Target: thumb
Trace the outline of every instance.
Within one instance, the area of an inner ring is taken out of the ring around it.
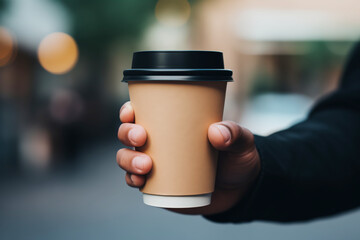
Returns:
[[[240,127],[239,125],[234,122],[230,121],[223,121],[221,122],[215,123],[211,125],[208,130],[208,136],[209,140],[213,147],[221,151],[227,151],[234,152],[242,154],[245,154],[254,150],[255,146],[254,141],[254,136],[248,129]]]
[[[218,188],[229,189],[233,189],[241,187],[244,191],[250,186],[249,184],[254,181],[259,174],[260,170],[260,159],[255,145],[254,136],[248,129],[240,127],[239,125],[234,122],[228,121],[225,121],[217,123],[211,125],[208,130],[208,137],[211,144],[218,150],[220,150],[219,159],[221,159],[218,164],[216,184]]]

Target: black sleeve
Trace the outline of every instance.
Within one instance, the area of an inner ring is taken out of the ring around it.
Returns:
[[[285,222],[302,221],[335,214],[355,208],[360,206],[360,45],[358,44],[348,63],[338,90],[318,102],[311,112],[306,120],[286,130],[278,132],[267,137],[255,136],[256,145],[260,155],[262,166],[260,174],[254,187],[244,199],[231,209],[221,214],[206,216],[207,219],[217,222],[246,222],[256,220],[263,220]]]

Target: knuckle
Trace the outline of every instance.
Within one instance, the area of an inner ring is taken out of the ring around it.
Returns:
[[[124,124],[121,124],[118,129],[118,133],[117,136],[118,134],[118,138],[121,142],[122,140],[122,127],[123,129],[122,125]]]
[[[124,103],[120,110],[119,115],[120,121],[124,123],[133,122],[134,120],[134,116],[133,118],[134,112],[133,114],[133,109],[129,101],[125,103]]]
[[[128,150],[124,148],[122,149],[120,149],[117,154],[117,162],[120,167],[123,168],[126,166],[125,159],[125,152]]]
[[[132,185],[133,184],[131,178],[131,174],[127,172],[125,176],[126,183],[129,185]]]
[[[132,183],[130,179],[128,178],[126,178],[126,181],[127,185],[132,186]]]
[[[119,113],[121,113],[123,109],[125,109],[128,105],[129,107],[130,101],[128,101],[124,103],[121,107]]]
[[[120,162],[121,155],[122,149],[121,149],[117,151],[116,156],[116,161],[119,166],[120,166],[121,163]]]
[[[126,123],[122,123],[119,128],[119,134],[121,134],[124,130],[125,129],[127,124]]]
[[[121,142],[124,143],[127,141],[126,136],[127,138],[126,134],[130,129],[130,127],[128,123],[122,123],[119,128],[118,133],[118,137]]]

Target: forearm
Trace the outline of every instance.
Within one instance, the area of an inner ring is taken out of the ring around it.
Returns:
[[[338,103],[334,102],[331,108],[323,107],[315,112],[305,121],[291,128],[266,137],[256,136],[256,143],[262,164],[262,169],[258,181],[246,197],[232,209],[222,214],[208,217],[209,219],[220,222],[241,222],[255,220],[266,220],[287,222],[292,221],[300,221],[333,214],[353,208],[360,204],[360,195],[358,189],[360,182],[360,163],[359,159],[360,153],[360,114],[355,107],[336,107]]]
[[[360,119],[359,113],[348,110],[332,109],[319,113],[308,120],[288,130],[264,138],[258,137],[257,142],[263,164],[263,175],[253,199],[243,216],[252,219],[282,221],[297,221],[335,214],[358,206],[360,202],[360,194],[358,190],[360,178],[358,173],[360,169],[359,152],[358,146],[360,142],[359,135],[360,131],[359,127]],[[334,116],[342,116],[341,119],[334,119]]]

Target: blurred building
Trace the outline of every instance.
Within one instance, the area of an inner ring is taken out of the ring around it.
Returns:
[[[301,94],[314,99],[335,88],[340,75],[345,58],[354,42],[360,39],[360,2],[354,0],[336,1],[294,1],[275,0],[267,1],[228,0],[224,1],[202,1],[196,4],[191,35],[194,49],[210,49],[224,51],[226,67],[234,70],[235,83],[229,84],[226,113],[226,117],[240,122],[243,105],[249,96],[253,96],[262,92],[295,93]]]

